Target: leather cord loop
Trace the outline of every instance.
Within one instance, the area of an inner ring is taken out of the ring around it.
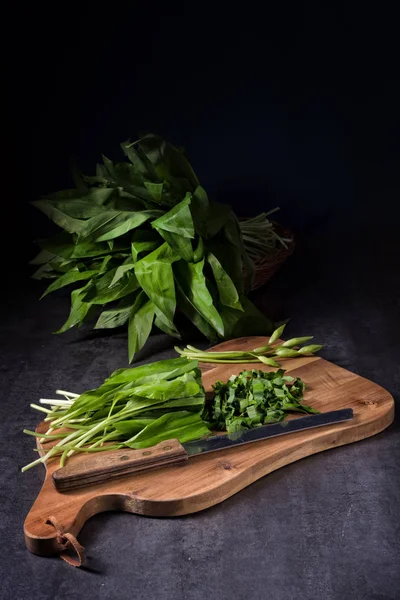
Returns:
[[[51,524],[56,529],[57,537],[57,542],[59,543],[63,550],[74,549],[77,555],[77,560],[65,552],[60,552],[60,558],[61,558],[70,565],[74,567],[81,567],[84,563],[86,559],[85,550],[77,540],[74,535],[64,530],[64,528],[57,520],[54,516],[50,516],[46,521],[47,524]]]

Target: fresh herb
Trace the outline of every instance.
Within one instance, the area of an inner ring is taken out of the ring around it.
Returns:
[[[315,344],[301,346],[313,338],[308,336],[293,338],[282,343],[276,343],[282,334],[286,325],[283,325],[273,332],[266,345],[254,349],[250,351],[225,351],[220,352],[200,350],[190,345],[186,346],[183,350],[178,347],[175,347],[176,352],[189,359],[194,359],[206,363],[224,363],[228,364],[245,363],[255,363],[259,362],[272,367],[279,367],[280,363],[275,359],[280,358],[298,358],[314,354],[324,346]]]
[[[210,201],[183,153],[156,135],[148,135],[133,143],[123,143],[122,148],[129,162],[114,162],[105,157],[92,178],[75,174],[76,189],[58,192],[32,203],[64,230],[52,239],[39,241],[42,250],[32,262],[38,267],[33,277],[53,280],[43,295],[72,284],[81,285],[71,293],[71,312],[58,334],[97,316],[96,328],[111,328],[128,324],[129,361],[143,347],[154,325],[167,334],[179,337],[176,315],[177,307],[211,342],[255,333],[268,335],[273,329],[272,323],[253,306],[244,295],[243,271],[250,280],[255,269],[251,259],[255,257],[254,240],[258,240],[259,252],[264,251],[262,238],[268,246],[274,231],[264,216],[240,224],[229,206]]]
[[[300,379],[285,374],[285,370],[280,369],[276,372],[264,372],[259,370],[243,371],[237,376],[231,376],[227,383],[217,382],[213,387],[215,394],[213,398],[206,406],[202,417],[210,423],[210,427],[217,430],[225,430],[229,433],[261,426],[265,424],[282,421],[288,413],[294,412],[311,413],[318,413],[319,411],[301,403],[306,384]]]
[[[40,405],[30,405],[45,414],[45,420],[50,426],[45,435],[24,429],[27,434],[39,437],[42,442],[52,441],[57,443],[42,456],[24,467],[23,471],[56,456],[60,457],[60,466],[64,465],[67,458],[78,452],[95,452],[125,447],[140,448],[151,446],[167,439],[175,438],[182,442],[203,437],[210,432],[201,417],[205,396],[197,361],[190,361],[184,358],[179,358],[160,361],[140,367],[117,370],[97,389],[87,391],[80,395],[60,390],[56,392],[63,399],[41,399]]]

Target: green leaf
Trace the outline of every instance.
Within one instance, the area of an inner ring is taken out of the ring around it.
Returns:
[[[53,283],[51,283],[41,297],[43,298],[50,293],[61,288],[76,282],[85,280],[90,279],[98,274],[98,271],[92,270],[85,271],[81,272],[76,268],[76,269],[71,270],[57,278]]]
[[[45,200],[40,200],[32,202],[35,207],[39,209],[55,223],[63,229],[70,233],[79,233],[82,229],[85,223],[84,221],[70,217],[60,210],[53,206],[52,202]]]
[[[207,287],[206,279],[203,272],[204,264],[204,259],[194,264],[180,261],[175,265],[175,271],[180,284],[185,294],[192,304],[200,314],[217,332],[222,338],[224,334],[224,325],[221,317],[214,305],[212,297]]]
[[[212,342],[216,342],[218,338],[214,328],[204,319],[193,303],[183,290],[178,281],[176,281],[177,300],[179,308],[185,315],[195,326],[205,336]]]
[[[225,339],[256,335],[269,335],[273,330],[274,324],[262,313],[244,296],[240,298],[243,311],[239,311],[226,306],[220,307],[220,313],[224,323],[225,333]]]
[[[64,259],[60,257],[55,256],[49,263],[52,268],[59,273],[66,273],[75,268],[80,271],[87,270],[85,265],[83,263],[79,263],[73,259]],[[97,267],[90,267],[89,270],[93,270],[97,271]]]
[[[164,183],[156,183],[145,181],[144,184],[146,188],[149,192],[154,200],[159,203],[162,201],[162,196]]]
[[[221,264],[218,260],[215,255],[210,252],[207,255],[207,260],[212,269],[217,286],[221,303],[226,306],[243,311],[243,308],[240,302],[238,292],[232,280],[223,268]]]
[[[201,438],[209,434],[209,430],[200,417],[198,413],[191,413],[187,411],[179,411],[166,414],[160,417],[152,423],[148,425],[139,433],[124,444],[134,449],[149,447],[155,445],[160,442],[170,439],[177,439],[182,443],[192,440]]]
[[[99,269],[99,273],[101,274],[106,272],[109,261],[113,258],[112,255],[109,255],[105,257],[103,259]]]
[[[110,285],[116,273],[116,269],[112,269],[105,274],[90,285],[84,297],[84,300],[93,304],[105,304],[119,299],[133,292],[139,288],[139,284],[133,272],[128,272],[120,281],[110,288]]]
[[[179,257],[189,262],[194,262],[194,254],[191,239],[179,235],[165,230],[159,229],[158,231],[161,236],[176,253]]]
[[[148,220],[159,215],[161,211],[145,211],[137,212],[108,210],[104,212],[100,215],[93,217],[86,222],[80,233],[80,240],[84,239],[88,241],[93,240],[98,242],[105,241],[116,238],[141,225]]]
[[[133,419],[125,421],[120,421],[115,423],[115,429],[119,432],[124,435],[124,437],[132,436],[138,433],[148,425],[156,420],[153,418],[141,418],[137,419]]]
[[[109,288],[113,287],[126,273],[134,269],[134,264],[132,263],[125,263],[127,264],[120,265],[116,270],[113,278],[109,286]]]
[[[106,382],[121,384],[129,382],[134,382],[136,386],[162,379],[171,379],[189,371],[193,370],[198,367],[198,362],[184,358],[173,358],[155,362],[140,366],[123,369],[119,369],[113,372]]]
[[[143,252],[151,252],[161,245],[162,241],[159,236],[157,232],[153,230],[145,230],[140,228],[135,230],[132,237],[131,251],[134,264],[139,260],[139,254]]]
[[[52,253],[47,250],[43,249],[30,261],[29,260],[29,264],[36,265],[42,265],[48,262],[53,259],[56,255]]]
[[[107,244],[98,244],[90,242],[86,242],[75,244],[73,236],[65,232],[62,232],[50,239],[44,240],[40,240],[38,243],[40,247],[57,256],[68,259],[71,258],[83,258],[94,257],[109,254],[110,250]]]
[[[222,230],[211,240],[207,241],[207,250],[213,253],[221,264],[222,267],[227,273],[232,280],[235,286],[238,291],[239,295],[243,295],[244,291],[243,262],[241,251],[239,247],[232,244],[226,237],[224,230]]]
[[[158,230],[162,230],[180,235],[184,237],[193,239],[195,234],[192,216],[189,207],[191,200],[191,194],[187,193],[184,199],[169,211],[151,223],[152,227]]]
[[[53,266],[48,263],[44,263],[46,264],[43,264],[33,273],[32,278],[36,280],[47,279],[53,279],[57,277],[59,275],[54,270]]]
[[[96,216],[104,212],[104,208],[91,202],[87,201],[83,199],[78,199],[74,200],[61,200],[52,202],[54,208],[71,217],[78,219],[88,219],[92,217]]]
[[[171,322],[173,322],[176,305],[174,278],[172,267],[172,263],[179,258],[166,242],[154,251],[135,263],[135,274],[140,285],[152,301],[166,317]]]
[[[199,235],[205,239],[208,237],[209,217],[209,207],[210,203],[206,192],[202,186],[198,185],[193,192],[191,202],[191,211],[195,225],[195,228]]]
[[[157,248],[160,244],[159,241],[134,241],[131,245],[133,259],[134,263],[138,261],[138,257],[140,253],[145,252],[151,252]]]
[[[158,177],[155,169],[151,162],[146,155],[140,148],[137,141],[132,143],[128,140],[128,141],[121,144],[122,149],[135,168],[135,172],[142,175],[143,177],[148,178],[153,181],[157,181]]]
[[[113,162],[104,155],[102,155],[103,163],[109,179],[113,182],[115,182],[115,178]]]
[[[69,316],[67,320],[61,328],[54,333],[60,333],[64,332],[73,327],[81,324],[87,315],[91,307],[90,303],[84,301],[83,298],[87,289],[90,283],[82,288],[75,290],[71,293],[71,308]]]
[[[135,353],[143,347],[149,337],[152,327],[155,311],[153,303],[147,297],[144,291],[140,292],[134,305],[131,310],[128,328],[128,347],[129,363],[133,360]]]
[[[99,188],[90,190],[88,194],[81,199],[83,199],[88,202],[94,204],[101,206],[106,206],[104,205],[109,204],[116,192],[115,188]]]
[[[238,220],[234,213],[232,211],[224,226],[224,233],[227,239],[232,245],[240,250],[247,282],[247,285],[250,289],[254,278],[255,270],[254,264],[248,255],[245,248],[239,225]]]
[[[204,246],[203,241],[201,237],[199,237],[197,246],[193,253],[193,262],[198,262],[202,260],[203,260],[205,252],[204,251]]]
[[[96,329],[115,328],[123,325],[128,322],[130,314],[132,310],[132,305],[124,308],[107,310],[102,312],[99,317],[94,327]]]
[[[171,380],[165,380],[155,381],[137,386],[134,391],[135,395],[144,398],[159,399],[165,401],[195,396],[200,393],[202,390],[201,382],[197,382],[196,371],[187,372]]]
[[[162,331],[167,334],[180,339],[180,335],[177,329],[173,323],[167,319],[163,312],[157,307],[155,307],[155,320],[154,324]]]

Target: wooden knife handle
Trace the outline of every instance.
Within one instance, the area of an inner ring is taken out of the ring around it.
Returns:
[[[55,487],[58,491],[63,492],[93,484],[159,467],[183,464],[188,460],[188,454],[178,440],[172,439],[160,443],[154,446],[138,450],[128,449],[113,450],[108,453],[89,454],[86,458],[77,461],[73,461],[54,472],[52,476]]]

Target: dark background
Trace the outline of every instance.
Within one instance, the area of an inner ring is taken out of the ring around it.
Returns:
[[[2,280],[8,275],[10,284],[3,286],[0,341],[3,408],[0,437],[1,503],[1,537],[10,545],[1,562],[0,599],[117,598],[199,600],[206,598],[297,600],[399,600],[399,421],[374,438],[309,458],[275,472],[224,503],[194,517],[160,521],[121,514],[100,515],[90,520],[78,538],[88,549],[91,572],[68,569],[61,561],[33,556],[25,548],[21,524],[42,484],[40,468],[21,475],[18,469],[32,459],[32,441],[20,433],[23,427],[35,428],[37,416],[28,403],[50,395],[60,386],[77,392],[99,385],[112,370],[126,365],[126,333],[92,334],[89,329],[51,336],[68,315],[68,295],[62,294],[37,301],[46,284],[30,280],[27,262],[36,252],[32,241],[53,231],[51,223],[28,203],[44,194],[72,185],[69,166],[71,158],[89,175],[102,153],[116,160],[123,157],[118,143],[145,130],[159,133],[178,145],[185,146],[202,184],[213,197],[230,203],[241,216],[281,206],[280,221],[293,229],[298,240],[295,255],[267,286],[252,297],[272,318],[290,318],[288,336],[313,334],[325,347],[322,356],[387,388],[397,400],[400,382],[399,351],[400,280],[399,276],[400,104],[398,21],[396,13],[376,4],[305,2],[239,6],[198,3],[118,3],[102,6],[83,3],[11,5],[3,24],[3,94],[8,104],[3,113],[2,166]],[[172,341],[164,336],[154,336],[138,360],[155,360],[172,355]]]
[[[8,44],[6,57],[6,93],[11,103],[4,120],[8,131],[3,147],[6,170],[12,233],[18,236],[18,248],[28,248],[32,240],[48,231],[48,221],[27,204],[32,199],[72,184],[69,163],[73,157],[81,169],[90,175],[102,153],[116,160],[123,157],[118,143],[143,131],[153,131],[185,147],[203,185],[214,198],[230,203],[241,217],[280,205],[282,221],[296,230],[315,229],[329,220],[355,226],[371,214],[378,228],[398,206],[399,172],[398,168],[400,127],[397,22],[391,11],[348,3],[275,3],[258,10],[252,3],[235,11],[193,3],[123,3],[117,8],[102,9],[84,1],[79,5],[36,5],[22,9],[13,5],[5,33]]]

